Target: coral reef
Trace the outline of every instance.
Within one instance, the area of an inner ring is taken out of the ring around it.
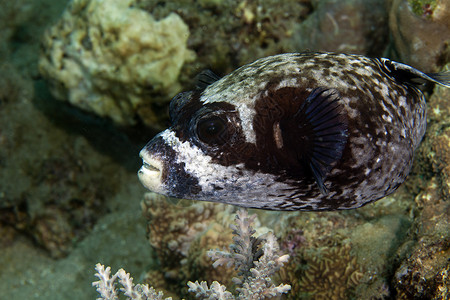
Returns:
[[[307,49],[315,51],[333,51],[347,53],[365,54],[379,56],[384,50],[386,46],[388,38],[388,19],[386,13],[388,1],[384,0],[347,0],[343,1],[331,0],[313,1],[313,12],[304,22],[296,24],[293,37],[294,37],[296,48],[300,50]]]
[[[141,115],[148,125],[156,125],[160,117],[156,108],[165,104],[179,89],[177,77],[185,61],[193,58],[193,53],[187,49],[186,42],[190,31],[179,15],[171,14],[158,22],[148,13],[134,6],[135,1],[131,0],[122,1],[114,0],[101,1],[97,0],[72,0],[59,22],[47,31],[43,40],[43,53],[39,65],[42,74],[50,83],[51,91],[56,98],[67,101],[76,106],[99,115],[109,117],[119,124],[124,125],[134,124],[136,114]]]
[[[145,284],[134,284],[132,278],[129,273],[126,273],[124,269],[119,269],[111,278],[110,276],[111,272],[110,267],[105,268],[102,264],[97,264],[95,268],[97,272],[95,276],[99,277],[99,281],[93,282],[92,285],[96,287],[101,297],[97,300],[118,300],[118,292],[115,287],[117,278],[122,287],[120,290],[124,295],[130,299],[162,300],[163,294],[162,292],[157,292],[151,287]],[[164,298],[167,300],[171,300],[173,298]]]
[[[168,203],[165,197],[154,193],[146,193],[142,204],[144,215],[148,220],[148,238],[155,252],[159,263],[158,271],[164,275],[164,281],[159,284],[151,282],[155,288],[176,293],[178,295],[187,295],[187,288],[184,283],[193,278],[200,280],[206,280],[212,277],[226,285],[231,284],[231,278],[236,275],[233,270],[222,267],[215,269],[211,267],[211,261],[207,254],[207,250],[213,248],[221,248],[227,246],[232,237],[232,232],[229,227],[232,221],[231,207],[221,204],[198,202],[193,202],[190,206],[182,207]],[[150,280],[156,275],[152,272],[152,276],[147,276]]]
[[[165,120],[165,109],[170,98],[179,90],[192,88],[192,78],[203,69],[212,69],[221,75],[257,58],[278,53],[311,50],[322,50],[381,55],[387,44],[388,30],[386,12],[387,0],[305,1],[211,1],[186,2],[181,0],[162,3],[152,0],[103,1],[95,0],[73,0],[57,24],[48,30],[43,40],[44,52],[40,61],[41,72],[49,82],[54,96],[101,116],[108,116],[118,124],[129,125],[140,119],[149,127],[159,127]]]
[[[149,238],[155,246],[150,250],[144,238],[144,221],[138,219],[138,203],[143,191],[136,178],[138,145],[112,127],[110,122],[86,114],[61,101],[54,101],[37,69],[41,37],[46,27],[54,22],[62,28],[81,28],[86,7],[79,7],[80,18],[71,23],[61,24],[61,16],[67,1],[39,0],[0,1],[0,266],[0,290],[4,299],[94,299],[96,291],[90,287],[92,266],[98,261],[108,261],[115,270],[120,266],[158,289],[164,289],[164,296],[195,298],[185,283],[189,280],[210,281],[200,287],[219,291],[226,286],[230,293],[237,294],[231,278],[238,276],[237,270],[224,266],[212,267],[207,250],[228,247],[232,240],[232,208],[214,204],[202,203],[189,206],[171,205],[160,199],[146,201],[145,212],[149,220]],[[429,118],[427,134],[416,154],[413,169],[406,183],[393,195],[357,210],[325,213],[283,213],[257,212],[261,224],[272,229],[280,241],[281,251],[290,255],[290,259],[280,270],[277,282],[291,285],[290,293],[281,297],[289,299],[314,299],[321,295],[321,285],[334,275],[326,272],[327,258],[332,252],[331,264],[337,265],[339,258],[343,261],[337,272],[345,277],[352,269],[357,280],[333,279],[331,289],[359,299],[449,299],[449,239],[450,151],[449,146],[450,90],[438,87],[426,91]],[[126,12],[141,11],[146,16],[153,16],[153,25],[159,26],[174,12],[190,30],[183,48],[194,50],[198,57],[190,63],[188,55],[171,87],[139,86],[146,101],[132,112],[150,126],[161,126],[173,88],[192,88],[192,78],[206,67],[222,75],[256,58],[277,53],[309,50],[360,51],[377,56],[386,55],[424,70],[436,72],[448,61],[448,1],[438,0],[389,1],[389,15],[379,15],[383,2],[334,1],[298,0],[239,1],[223,0],[175,1],[137,0],[127,7],[128,0],[120,2]],[[386,21],[388,17],[395,51],[382,53],[386,45]],[[61,55],[75,57],[79,51],[88,52],[90,39],[83,38],[80,48]],[[120,88],[126,90],[120,82],[112,80],[111,96]],[[68,42],[71,35],[78,44],[80,37],[67,33],[66,37],[49,42]],[[133,137],[146,134],[144,126],[133,129]],[[55,90],[65,91],[56,81],[51,80]],[[124,106],[130,104],[125,97],[116,101]],[[259,224],[254,226],[259,234],[265,232]],[[326,278],[313,271],[325,269]],[[122,273],[128,285],[132,286],[131,279]],[[370,6],[374,14],[363,9]],[[67,70],[55,70],[56,75]],[[336,24],[341,31],[333,31]],[[221,284],[209,282],[217,279]],[[139,35],[148,33],[145,28]]]
[[[357,211],[318,213],[276,213],[257,211],[259,218],[267,227],[270,223],[281,240],[281,251],[289,254],[291,258],[274,278],[275,282],[283,282],[292,286],[292,292],[284,296],[288,299],[381,299],[393,297],[396,288],[386,279],[392,276],[396,269],[397,251],[403,242],[408,243],[406,234],[410,227],[410,220],[403,216],[412,206],[402,203],[410,198],[404,190],[404,196],[391,199],[387,198]],[[159,261],[158,268],[148,273],[146,282],[174,297],[189,297],[187,289],[179,284],[194,278],[198,280],[196,284],[190,284],[190,288],[203,297],[216,293],[226,299],[239,291],[239,284],[244,283],[238,278],[250,273],[247,262],[261,260],[261,252],[256,251],[242,245],[257,245],[261,242],[257,239],[250,240],[238,239],[239,235],[234,235],[234,244],[229,251],[216,250],[205,253],[205,248],[224,248],[231,238],[229,231],[224,231],[224,223],[229,224],[229,216],[221,215],[224,205],[211,203],[195,202],[188,207],[179,207],[167,204],[162,196],[147,194],[144,203],[144,212],[149,219],[149,239],[154,247]],[[253,253],[253,257],[249,259],[249,255],[238,256],[240,260],[233,259],[234,253]],[[206,211],[207,220],[195,215],[195,211]],[[209,255],[217,260],[212,269],[208,262]],[[237,273],[226,267],[229,262],[229,266],[237,265]],[[193,232],[193,237],[187,238],[189,232]],[[261,232],[261,226],[254,227]],[[181,249],[189,249],[181,254]],[[204,281],[213,279],[218,282]],[[222,208],[213,209],[214,205]],[[170,244],[177,245],[170,249]],[[201,229],[196,232],[193,228]]]
[[[246,210],[238,210],[235,220],[236,225],[231,225],[234,243],[229,246],[229,251],[210,250],[208,255],[216,261],[212,265],[216,268],[226,263],[228,268],[234,265],[239,270],[238,277],[233,278],[233,282],[237,285],[238,299],[261,299],[270,298],[287,293],[290,289],[289,285],[282,284],[275,286],[272,282],[271,276],[281,268],[289,259],[289,255],[278,255],[279,247],[275,237],[271,232],[254,238],[255,231],[252,226],[257,215],[249,216]],[[122,269],[111,277],[110,267],[105,268],[100,264],[96,265],[98,281],[92,282],[102,297],[98,299],[113,300],[118,299],[118,293],[115,287],[115,280],[119,279],[121,286],[120,290],[127,297],[131,299],[162,299],[163,293],[158,293],[147,284],[133,284],[133,278]],[[189,291],[195,293],[197,298],[204,299],[235,299],[231,292],[226,291],[226,287],[214,280],[209,288],[206,281],[192,283],[188,281]]]
[[[292,288],[288,285],[282,284],[275,286],[272,282],[271,276],[281,268],[289,259],[289,255],[278,256],[279,247],[275,237],[270,231],[264,236],[254,237],[255,231],[252,227],[256,214],[249,217],[247,211],[242,209],[237,212],[235,221],[237,225],[231,225],[233,232],[233,239],[234,243],[230,245],[229,251],[213,250],[209,251],[208,255],[215,261],[213,265],[215,267],[223,265],[232,266],[239,270],[238,277],[234,277],[233,282],[237,285],[238,299],[263,299],[281,295],[288,292]],[[190,292],[195,292],[197,297],[202,295],[202,299],[208,299],[212,292],[223,293],[226,300],[232,298],[230,293],[226,293],[225,288],[216,282],[211,285],[211,288],[207,288],[206,282],[197,283],[188,282]]]
[[[270,215],[259,218],[264,226],[269,219],[276,220],[274,230],[281,241],[281,250],[290,254],[291,260],[281,269],[279,281],[292,285],[292,290],[286,299],[386,299],[393,296],[395,292],[389,281],[396,268],[396,251],[408,238],[407,234],[411,224],[410,218],[406,217],[412,208],[410,201],[411,195],[401,188],[394,196],[388,197],[354,211],[338,212],[304,213],[294,213]]]
[[[91,129],[92,136],[105,146],[107,143],[105,139],[107,129],[103,127],[99,130],[71,115],[59,104],[56,108],[51,101],[42,96],[42,90],[17,68],[11,63],[0,63],[0,227],[15,228],[16,235],[21,234],[29,236],[40,246],[47,250],[52,257],[64,257],[73,249],[74,242],[85,236],[101,215],[107,211],[107,206],[102,205],[121,187],[115,181],[127,182],[127,172],[119,162],[101,153],[96,145],[90,143],[88,136],[74,130],[69,134],[63,129],[76,128]],[[73,121],[74,127],[64,126],[45,115],[49,110],[57,114],[67,122]],[[122,145],[114,145],[128,152],[134,147],[125,141]],[[114,175],[105,177],[104,171]],[[116,143],[120,140],[116,132]],[[113,136],[108,133],[108,140]]]
[[[278,232],[282,234],[281,241],[282,251],[289,250],[291,260],[281,269],[279,281],[289,283],[292,287],[292,292],[286,298],[291,299],[348,299],[351,297],[362,298],[355,290],[364,282],[363,277],[365,266],[364,262],[358,262],[358,256],[364,254],[355,249],[346,237],[349,233],[346,228],[357,226],[359,222],[353,218],[342,218],[341,213],[321,214],[316,218],[311,214],[294,214],[281,221],[283,225]]]
[[[450,292],[448,288],[450,284],[450,280],[448,275],[450,266],[448,258],[450,257],[450,225],[448,221],[450,208],[450,184],[449,180],[450,170],[450,132],[449,128],[450,120],[450,113],[448,105],[448,100],[450,96],[450,91],[436,86],[433,95],[429,101],[429,124],[426,137],[418,152],[418,161],[412,174],[413,178],[420,177],[421,189],[415,200],[417,207],[411,234],[411,241],[400,247],[397,254],[399,265],[395,273],[393,280],[398,299],[448,299]]]
[[[231,0],[217,1],[192,1],[178,0],[165,2],[162,6],[158,0],[141,0],[137,3],[141,8],[152,13],[157,19],[164,18],[172,12],[177,12],[190,28],[190,36],[188,42],[189,48],[194,50],[197,55],[196,61],[188,65],[181,75],[181,81],[186,82],[186,86],[191,86],[193,77],[203,69],[211,69],[218,74],[225,74],[246,63],[253,61],[257,58],[278,53],[297,51],[292,41],[293,31],[296,24],[303,21],[311,12],[311,4],[309,0],[303,1],[292,0],[280,1],[275,0],[257,1],[235,1]]]
[[[274,1],[200,1],[187,3],[181,0],[159,5],[157,1],[149,0],[141,0],[138,5],[160,19],[175,10],[189,26],[191,33],[188,44],[197,54],[197,60],[181,73],[181,81],[188,80],[204,68],[210,68],[219,73],[227,73],[242,65],[261,57],[285,52],[308,51],[335,51],[381,55],[388,42],[388,22],[386,12],[387,0],[374,0],[368,1],[356,0],[338,1],[334,0],[320,1]]]
[[[449,198],[442,195],[439,189],[439,185],[435,177],[429,183],[429,187],[416,197],[419,211],[414,225],[416,229],[414,236],[418,241],[412,245],[406,245],[409,249],[403,252],[399,251],[398,256],[401,261],[400,265],[396,271],[393,282],[399,299],[446,299],[450,294],[448,287],[450,286],[449,269],[450,271],[450,263],[448,259],[450,256],[450,226],[448,222],[448,213],[450,209]]]
[[[436,72],[446,64],[450,59],[450,3],[445,0],[430,1],[412,0],[394,0],[389,13],[389,22],[390,30],[398,59],[403,62],[426,72]],[[422,8],[421,12],[418,8]]]
[[[361,282],[363,275],[362,271],[357,263],[356,258],[350,254],[351,246],[347,244],[340,246],[335,246],[332,248],[324,248],[315,253],[308,252],[303,258],[306,262],[306,269],[299,279],[299,291],[308,295],[313,299],[348,299],[354,295],[354,290]]]
[[[415,169],[413,174],[423,174],[425,178],[429,179],[436,176],[440,185],[442,196],[447,200],[450,196],[450,151],[449,147],[450,141],[450,132],[449,128],[450,120],[450,107],[447,100],[450,99],[450,90],[442,87],[436,86],[433,93],[428,102],[428,106],[427,135],[418,151],[417,155],[420,160]],[[445,69],[450,70],[450,64],[447,64]]]
[[[292,258],[280,271],[280,275],[274,280],[287,283],[292,286],[292,292],[285,297],[288,299],[322,299],[326,297],[333,299],[346,299],[350,297],[365,299],[379,299],[391,297],[394,292],[386,279],[395,271],[396,252],[400,245],[405,241],[410,224],[409,220],[402,215],[412,208],[403,202],[409,199],[405,191],[405,196],[391,199],[387,198],[357,211],[320,213],[278,213],[257,211],[259,218],[266,226],[273,227],[281,241],[281,251],[289,254]],[[217,290],[225,292],[224,286],[233,287],[233,282],[229,279],[247,271],[238,269],[238,273],[231,273],[225,268],[216,273],[208,264],[208,254],[204,252],[205,247],[213,248],[220,242],[219,248],[227,244],[220,239],[230,233],[217,233],[217,228],[223,231],[223,217],[218,217],[215,212],[210,219],[202,222],[208,229],[203,232],[197,232],[198,236],[191,241],[186,255],[175,256],[176,248],[170,251],[164,250],[164,243],[154,244],[160,263],[161,272],[151,271],[148,282],[156,288],[174,292],[174,298],[178,296],[188,297],[186,290],[173,282],[185,282],[192,278],[197,278],[199,282],[194,288],[198,292],[207,293]],[[165,203],[162,197],[148,193],[144,213],[151,208],[154,214],[151,218],[158,226],[167,216],[169,220],[184,220],[183,212],[175,206]],[[162,225],[163,230],[151,229],[151,219],[149,225],[149,240],[153,232],[161,238],[164,231],[175,240],[184,240],[184,233],[177,237],[177,231],[169,230],[171,223]],[[217,268],[223,267],[232,255],[232,250],[224,252],[216,250],[208,253],[218,260]],[[218,204],[195,202],[190,206],[182,210],[188,210],[193,206],[209,206]],[[200,281],[215,279],[222,284],[215,283],[213,287]],[[181,231],[188,232],[193,226],[191,222]],[[262,253],[256,253],[255,260]],[[172,264],[176,257],[176,261],[182,263]],[[160,278],[155,284],[154,278]],[[252,244],[259,244],[255,239]],[[257,226],[258,232],[262,227]],[[171,263],[171,268],[166,268]]]
[[[90,152],[91,157],[96,157],[97,162],[92,164],[89,158],[84,161],[80,159],[92,146],[84,139],[69,140],[51,130],[44,132],[48,127],[44,126],[38,130],[32,129],[33,123],[28,124],[24,119],[24,123],[2,123],[2,132],[5,138],[3,142],[5,146],[0,151],[0,158],[9,158],[2,161],[5,166],[0,173],[0,177],[4,186],[2,196],[0,200],[0,226],[11,226],[21,232],[30,236],[40,245],[49,251],[53,257],[61,257],[67,255],[73,247],[74,240],[81,238],[91,229],[98,217],[108,209],[101,205],[118,190],[114,188],[109,187],[112,181],[118,180],[126,174],[122,171],[118,171],[116,178],[107,178],[99,173],[98,163],[111,170],[116,170],[120,167],[109,159]],[[53,139],[47,144],[55,146],[34,152],[30,150],[36,142],[36,138],[42,141]],[[2,116],[14,108],[8,105],[0,114]],[[23,109],[22,114],[29,114],[29,109]],[[19,132],[27,132],[31,134],[23,135]],[[28,160],[20,160],[23,155]],[[23,131],[15,131],[19,127]],[[104,190],[101,186],[109,188]],[[38,116],[35,120],[42,118]]]

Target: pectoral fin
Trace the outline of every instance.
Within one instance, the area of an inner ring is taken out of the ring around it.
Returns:
[[[320,88],[315,88],[303,103],[294,117],[297,121],[301,134],[305,136],[306,143],[302,150],[300,157],[304,160],[304,164],[308,166],[322,194],[327,194],[328,190],[324,182],[329,172],[332,168],[341,158],[348,138],[347,123],[344,113],[342,103],[338,92],[332,89]]]

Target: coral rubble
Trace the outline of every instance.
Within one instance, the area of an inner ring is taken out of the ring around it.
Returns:
[[[43,54],[40,60],[40,70],[50,83],[52,93],[56,98],[67,101],[76,106],[99,115],[109,117],[119,124],[126,125],[134,124],[137,113],[145,116],[145,120],[149,126],[158,123],[159,118],[155,108],[160,106],[178,91],[179,87],[177,83],[178,74],[185,61],[193,58],[193,53],[187,49],[186,41],[189,35],[189,29],[180,17],[174,13],[157,22],[151,14],[136,7],[134,0],[109,0],[105,1],[95,0],[72,0],[59,22],[47,31],[43,40]]]

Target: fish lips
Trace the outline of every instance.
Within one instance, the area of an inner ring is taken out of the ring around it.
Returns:
[[[164,168],[164,163],[163,157],[159,156],[159,151],[155,151],[158,146],[161,145],[162,139],[156,135],[140,152],[140,156],[143,160],[143,164],[139,170],[138,175],[139,179],[144,186],[148,189],[157,193],[165,194],[166,190],[165,186],[163,182]]]

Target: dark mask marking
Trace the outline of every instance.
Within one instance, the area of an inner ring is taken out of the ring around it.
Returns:
[[[174,97],[172,99],[169,106],[169,115],[170,121],[172,124],[177,123],[179,117],[181,112],[184,110],[185,105],[189,102],[192,97],[193,91],[188,91],[190,92],[183,92],[178,94]]]
[[[252,161],[256,164],[256,161],[251,159],[255,149],[254,145],[246,142],[241,126],[238,113],[234,105],[226,102],[216,102],[205,104],[200,101],[201,91],[195,91],[190,93],[188,99],[183,99],[183,110],[178,110],[173,112],[173,123],[171,127],[181,142],[189,141],[201,149],[206,155],[211,156],[213,162],[225,166],[235,165],[241,163]],[[213,145],[209,145],[201,141],[197,135],[197,126],[201,120],[210,115],[216,115],[227,119],[227,132],[222,136],[226,137],[226,141],[222,141]]]
[[[279,81],[273,81],[266,87],[267,93],[261,93],[261,97],[256,101],[255,106],[256,113],[253,124],[256,136],[256,153],[252,156],[259,164],[246,163],[246,167],[279,176],[280,181],[291,180],[296,181],[300,180],[302,188],[315,182],[323,195],[328,192],[324,184],[325,179],[330,171],[342,158],[348,137],[346,117],[336,90],[316,89],[311,93],[300,87],[287,87],[274,90]],[[301,188],[292,191],[290,199],[301,197],[313,197],[317,194],[317,190],[307,191]],[[282,147],[276,137],[278,126],[281,133]]]
[[[161,178],[161,183],[170,188],[171,196],[178,198],[184,198],[185,195],[194,195],[202,191],[197,178],[193,177],[185,171],[184,163],[180,164],[175,162],[176,160],[176,153],[170,146],[166,145],[162,137],[156,135],[145,147],[146,151],[150,153],[161,153],[162,155],[161,159],[164,161],[171,161],[170,165],[165,164],[162,171]]]

